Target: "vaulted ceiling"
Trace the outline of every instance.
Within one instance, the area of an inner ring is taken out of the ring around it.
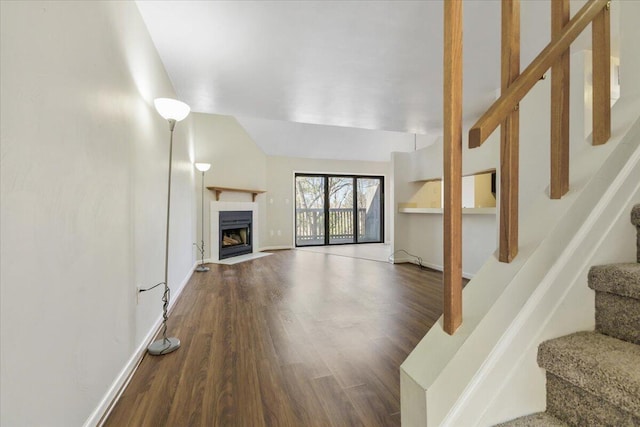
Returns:
[[[262,130],[266,120],[421,134],[439,134],[442,121],[442,89],[443,1],[145,1],[136,2],[179,97],[198,112],[232,115],[252,123],[258,118]],[[500,2],[496,0],[465,0],[464,5],[464,89],[463,112],[466,119],[474,119],[495,99],[499,86]],[[521,3],[522,67],[526,66],[549,40],[549,0],[526,0]],[[585,2],[581,0],[572,2],[572,14]],[[252,135],[260,146],[260,136]]]

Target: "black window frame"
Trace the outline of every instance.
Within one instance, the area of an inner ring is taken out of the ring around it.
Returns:
[[[294,175],[294,201],[293,205],[294,215],[294,247],[301,247],[336,246],[344,245],[357,244],[384,243],[385,237],[385,177],[381,175],[348,174],[313,173],[297,172]],[[319,177],[324,178],[324,244],[318,244],[298,245],[298,239],[297,196],[297,191],[296,181],[298,177]],[[329,204],[329,178],[351,178],[352,182],[354,197],[353,210],[354,226],[354,242],[330,243]],[[380,239],[376,241],[369,241],[359,242],[358,239],[358,197],[357,178],[370,179],[378,179],[380,182]]]

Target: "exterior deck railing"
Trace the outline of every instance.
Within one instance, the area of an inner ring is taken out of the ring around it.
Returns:
[[[298,244],[323,244],[326,232],[324,218],[325,213],[323,209],[310,209],[298,208],[296,211],[296,240]],[[354,210],[351,208],[331,208],[329,212],[328,230],[331,241],[342,240],[346,242],[355,241],[354,229],[355,231]],[[366,229],[366,208],[357,208],[358,220],[358,236],[363,236]]]

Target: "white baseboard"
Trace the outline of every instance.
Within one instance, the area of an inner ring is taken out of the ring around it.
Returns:
[[[413,263],[415,262],[415,258],[405,257],[392,257],[391,261],[390,262],[394,264],[409,263]]]
[[[258,250],[261,251],[280,250],[289,250],[294,248],[293,246],[289,245],[286,245],[282,246],[270,246],[262,247]]]
[[[162,324],[162,315],[159,316],[146,335],[117,376],[96,408],[84,423],[83,427],[91,427],[101,425],[105,422],[109,414],[123,393],[138,367],[148,347],[159,330]],[[176,289],[172,291],[172,297],[170,303],[169,310],[172,309],[192,275],[199,262],[196,262],[189,273]]]
[[[279,250],[286,250],[293,249],[293,247],[289,245],[284,245],[286,246],[270,246],[262,247],[256,250],[256,252],[272,251]],[[214,260],[211,258],[205,258],[204,261],[205,264],[210,263],[219,263],[219,261],[218,260]],[[200,261],[196,261],[196,266],[200,264]]]
[[[391,262],[395,264],[406,263],[412,263],[416,265],[420,265],[416,259],[412,257],[404,257],[402,258],[393,258],[395,259]],[[421,265],[441,272],[443,271],[443,266],[441,265],[430,263],[423,260]],[[469,280],[473,278],[474,274],[469,273],[462,271],[462,277]]]

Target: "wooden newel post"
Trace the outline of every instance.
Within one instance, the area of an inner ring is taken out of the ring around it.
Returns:
[[[462,323],[462,27],[462,0],[444,0],[444,89],[443,93],[444,105],[443,131],[444,137],[444,234],[444,331],[452,335]]]

